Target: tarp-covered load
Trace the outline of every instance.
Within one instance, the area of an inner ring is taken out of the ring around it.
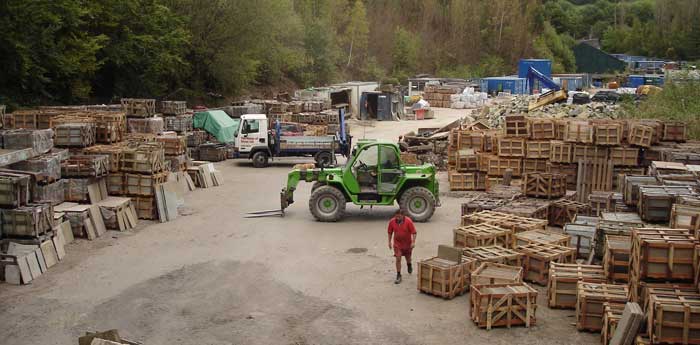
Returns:
[[[213,110],[209,111],[197,112],[194,117],[194,128],[198,128],[203,129],[215,137],[220,142],[225,143],[234,141],[236,131],[238,126],[236,122],[227,115],[224,111],[218,110]]]

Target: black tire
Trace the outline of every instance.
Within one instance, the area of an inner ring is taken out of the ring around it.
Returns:
[[[322,151],[322,152],[317,153],[315,157],[316,165],[317,167],[322,168],[328,167],[332,166],[332,165],[334,161],[334,155],[330,152],[326,151]]]
[[[426,187],[414,186],[403,192],[399,200],[399,205],[414,222],[427,222],[432,216],[434,214],[436,201],[432,193]]]
[[[341,191],[334,187],[327,185],[319,187],[312,192],[309,201],[309,209],[313,216],[320,222],[336,222],[344,216],[347,200]]]
[[[269,157],[267,153],[263,151],[259,151],[255,153],[254,153],[252,157],[253,166],[257,168],[263,168],[268,166],[269,162]]]
[[[322,186],[326,185],[326,184],[319,181],[317,181],[313,183],[311,190],[312,193],[317,189]]]

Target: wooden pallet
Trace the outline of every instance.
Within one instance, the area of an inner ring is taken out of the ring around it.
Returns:
[[[453,245],[458,248],[471,247],[500,246],[507,247],[511,244],[511,230],[502,228],[498,226],[485,223],[475,224],[457,227],[453,232]]]
[[[700,206],[695,206],[679,204],[674,204],[671,209],[670,226],[671,228],[688,229],[698,238],[700,238],[698,232],[700,229]]]
[[[513,326],[523,325],[527,328],[536,323],[537,291],[525,283],[517,283],[519,284],[476,285],[472,286],[470,296],[470,317],[478,327],[489,330],[494,327],[504,326],[509,328]]]
[[[647,314],[647,334],[653,344],[700,344],[700,325],[696,321],[700,316],[700,294],[684,296],[662,295],[651,295],[648,303]]]
[[[602,320],[603,326],[601,332],[601,344],[606,345],[610,344],[610,342],[621,319],[625,308],[625,304],[621,303],[611,303],[607,302],[603,304],[604,309],[603,322]]]
[[[525,157],[532,159],[549,159],[550,157],[551,142],[548,140],[544,141],[526,141],[526,152]]]
[[[494,211],[531,219],[539,219],[544,220],[548,219],[548,215],[549,201],[544,199],[526,198],[514,200],[507,204],[498,208],[494,209]]]
[[[603,266],[605,271],[605,275],[610,282],[614,282],[627,283],[629,280],[629,268],[631,248],[631,237],[627,236],[606,235],[605,237],[603,261]]]
[[[538,118],[528,118],[528,122],[530,129],[530,138],[534,140],[547,140],[556,138],[556,128],[555,123],[552,119]]]
[[[554,262],[550,264],[549,278],[547,286],[548,300],[548,306],[551,308],[575,309],[577,302],[577,286],[578,282],[596,283],[605,283],[606,279],[602,267],[598,265],[586,265],[575,263],[567,264]]]
[[[588,198],[588,202],[591,208],[591,215],[599,216],[603,212],[612,212],[614,207],[613,196],[614,192],[592,191]]]
[[[594,144],[594,129],[592,125],[587,121],[568,121],[565,130],[563,138],[564,142],[571,142],[589,144]]]
[[[480,131],[468,130],[458,130],[456,138],[457,142],[456,143],[458,150],[468,149],[472,149],[481,153],[484,149],[484,142],[485,138],[484,133]]]
[[[486,190],[486,177],[483,173],[477,172],[467,173],[449,172],[449,183],[451,191],[467,191]]]
[[[664,141],[685,142],[687,139],[687,123],[683,122],[673,121],[667,121],[663,123],[663,131],[662,140]]]
[[[520,137],[529,138],[529,129],[528,122],[526,116],[522,115],[508,115],[504,117],[504,137]]]
[[[157,185],[167,182],[167,178],[168,172],[162,172],[150,175],[126,173],[124,175],[123,181],[124,185],[123,189],[126,195],[139,196],[155,196]]]
[[[142,117],[150,117],[155,115],[155,99],[142,99],[122,98],[121,101],[122,109],[126,114],[127,116]]]
[[[568,247],[570,244],[571,236],[566,234],[547,230],[539,230],[533,230],[517,233],[513,235],[512,246],[514,249],[520,246],[535,243],[558,245]]]
[[[638,166],[639,162],[639,148],[633,147],[611,147],[609,152],[610,160],[614,166]]]
[[[551,203],[549,209],[549,225],[562,227],[564,224],[572,222],[577,215],[586,215],[590,214],[590,207],[588,204],[564,199],[560,199]]]
[[[695,247],[699,242],[689,230],[681,229],[635,228],[632,232],[632,244],[630,264],[630,281],[637,281],[649,279],[661,279],[669,281],[693,281],[698,263],[698,258],[695,251]]]
[[[488,173],[489,172],[489,168],[490,160],[496,158],[497,158],[497,156],[489,153],[478,153],[479,171],[484,173]]]
[[[474,285],[488,285],[501,284],[522,283],[523,273],[523,268],[521,267],[512,266],[489,262],[483,262],[471,273],[471,283]]]
[[[164,154],[167,156],[175,156],[180,155],[186,153],[186,144],[187,144],[185,136],[159,136],[155,141],[163,143]]]
[[[495,157],[491,157],[488,162],[488,176],[504,176],[506,170],[512,170],[512,176],[517,177],[522,176],[522,159],[516,158]]]
[[[577,201],[582,202],[588,202],[588,197],[592,191],[612,191],[612,176],[613,166],[608,160],[598,160],[594,161],[578,162],[577,185],[576,189],[577,193]]]
[[[505,213],[493,211],[484,211],[468,215],[462,217],[462,225],[478,224],[485,223],[512,230],[515,233],[531,230],[540,229],[545,229],[547,222],[546,220],[536,219],[516,216]]]
[[[577,143],[573,145],[572,154],[572,162],[578,162],[593,161],[602,160],[607,161],[609,158],[609,149],[608,147],[585,144],[579,144]]]
[[[677,196],[682,195],[690,196],[697,195],[694,188],[689,186],[639,186],[639,201],[637,206],[642,220],[649,222],[668,222],[670,219],[672,206]]]
[[[124,151],[122,157],[120,170],[125,172],[142,173],[148,174],[157,173],[163,171],[165,167],[164,160],[164,152],[161,144],[150,144],[144,143],[135,148],[130,148]]]
[[[652,143],[652,138],[654,135],[655,131],[652,127],[640,124],[632,124],[630,128],[628,139],[629,144],[637,146],[646,148],[651,147]]]
[[[463,248],[463,255],[466,257],[476,259],[478,264],[485,262],[490,262],[503,264],[518,267],[522,266],[522,254],[518,252],[508,248],[497,246],[490,246],[487,247]]]
[[[123,152],[128,149],[125,145],[96,145],[83,149],[83,154],[88,155],[107,155],[109,158],[109,173],[118,172],[120,169],[121,161],[123,156]]]
[[[572,158],[573,144],[568,142],[558,141],[552,140],[550,144],[550,161],[554,163],[572,163]]]
[[[621,144],[623,137],[622,138],[623,130],[621,123],[612,123],[607,122],[603,123],[594,123],[594,141],[596,145],[603,145],[616,146]]]
[[[548,282],[550,264],[553,262],[560,263],[573,263],[576,256],[575,249],[558,245],[539,243],[531,243],[518,246],[515,250],[523,255],[523,266],[524,270],[523,275],[524,280],[546,286]]]
[[[523,193],[527,196],[550,199],[561,198],[566,194],[566,176],[564,175],[544,173],[532,173],[523,175],[522,184]]]
[[[565,175],[566,177],[567,190],[576,190],[578,167],[577,163],[555,163],[551,162],[547,162],[547,168],[546,172],[548,173]]]
[[[523,167],[522,174],[535,173],[543,173],[547,172],[548,166],[548,159],[523,159]]]
[[[469,277],[471,270],[472,262],[457,262],[438,257],[434,257],[426,260],[419,261],[417,267],[417,277],[418,291],[447,299],[451,299],[468,291],[470,285],[469,281]]]
[[[100,177],[106,175],[109,171],[109,157],[105,155],[73,155],[61,163],[61,175],[64,177]]]
[[[526,154],[526,145],[525,147],[526,139],[524,138],[513,138],[503,137],[498,139],[498,157],[513,157],[524,158]]]
[[[90,118],[91,122],[69,123],[61,124],[54,127],[54,143],[56,146],[69,147],[88,147],[96,143],[96,125]]]
[[[577,289],[576,318],[576,325],[578,330],[585,330],[597,332],[602,330],[603,326],[604,303],[626,303],[628,299],[628,287],[625,285],[617,285],[597,283],[578,282]]]
[[[697,285],[690,283],[656,282],[649,282],[641,281],[637,286],[638,291],[630,290],[630,301],[636,301],[646,312],[649,302],[651,294],[679,296],[692,295],[698,293]],[[633,293],[635,294],[633,298]]]

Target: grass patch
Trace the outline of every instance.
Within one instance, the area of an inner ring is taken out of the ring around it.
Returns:
[[[688,134],[690,139],[700,139],[700,82],[695,80],[682,83],[668,83],[661,92],[655,95],[650,96],[646,99],[636,104],[630,102],[623,105],[623,109],[626,116],[632,118],[641,118],[682,121],[688,123]]]

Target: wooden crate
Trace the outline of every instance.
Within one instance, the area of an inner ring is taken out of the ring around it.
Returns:
[[[120,169],[121,161],[123,156],[123,152],[129,148],[123,145],[96,145],[83,149],[83,154],[88,155],[105,155],[109,157],[109,173],[118,172]]]
[[[630,281],[637,281],[649,279],[661,279],[669,281],[694,281],[698,258],[695,251],[695,247],[699,242],[689,230],[681,229],[635,228],[632,232],[632,244],[630,264]]]
[[[20,206],[14,209],[0,209],[0,213],[2,217],[2,228],[3,236],[8,237],[13,237],[36,238],[51,231],[53,227],[53,206],[47,202],[43,204],[28,204],[24,206]]]
[[[639,163],[639,148],[631,147],[611,147],[609,153],[610,159],[613,165],[618,166],[637,166]]]
[[[523,138],[513,138],[503,137],[498,139],[498,156],[503,157],[517,157],[521,158],[525,157],[526,153],[525,144],[527,139]]]
[[[156,198],[150,196],[146,197],[142,196],[132,197],[132,201],[135,205],[137,213],[139,219],[155,220],[159,219],[158,213],[158,209],[156,203]]]
[[[457,133],[457,146],[458,150],[467,149],[472,149],[476,151],[480,152],[484,150],[484,142],[485,138],[484,133],[480,131],[466,130],[459,130]]]
[[[700,325],[697,321],[700,317],[700,294],[684,296],[662,295],[651,295],[648,303],[647,314],[647,334],[653,344],[700,344]]]
[[[126,173],[118,172],[110,172],[106,177],[106,183],[108,195],[127,195],[125,177]]]
[[[613,165],[607,160],[592,160],[590,161],[581,161],[578,163],[577,182],[576,190],[577,192],[577,201],[582,202],[588,202],[588,197],[592,191],[611,191],[612,189]]]
[[[632,228],[643,227],[644,223],[639,219],[639,223],[631,222],[612,221],[606,220],[600,220],[597,226],[595,244],[595,252],[597,258],[602,259],[605,251],[605,244],[606,240],[605,235],[624,236],[631,236]]]
[[[547,165],[546,173],[566,175],[566,180],[567,190],[576,190],[576,186],[578,169],[578,165],[575,163],[554,163],[550,161]]]
[[[628,299],[628,287],[625,285],[617,285],[597,283],[578,282],[577,289],[576,318],[577,320],[576,325],[578,330],[601,331],[603,326],[604,303],[626,303]]]
[[[568,121],[567,126],[566,124],[563,140],[567,142],[583,143],[588,144],[594,144],[594,130],[593,125],[586,121]]]
[[[473,199],[465,203],[462,203],[461,212],[461,216],[478,212],[486,210],[492,210],[501,206],[506,205],[507,201],[503,199],[499,199],[484,197],[486,198],[479,198]]]
[[[556,141],[552,140],[550,146],[550,161],[554,163],[572,163],[572,156],[573,144],[561,141]]]
[[[626,205],[632,205],[636,206],[639,201],[639,187],[643,185],[660,185],[660,183],[655,177],[651,176],[642,176],[626,175],[624,178],[622,190],[623,194],[623,199]]]
[[[470,173],[463,173],[451,172],[449,175],[450,191],[465,191],[486,190],[486,176],[482,173],[478,172]]]
[[[528,243],[530,244],[520,245],[515,250],[523,255],[523,264],[524,270],[523,275],[523,279],[542,285],[547,285],[549,272],[550,263],[554,262],[561,263],[573,263],[576,257],[575,249],[558,245],[539,243]]]
[[[528,118],[528,121],[530,129],[530,138],[534,140],[541,140],[556,139],[556,130],[555,123],[552,119],[536,118]]]
[[[696,284],[686,283],[660,282],[649,282],[641,281],[638,285],[638,292],[634,300],[632,297],[633,290],[630,289],[631,301],[636,301],[645,311],[649,308],[650,295],[656,295],[685,296],[697,294],[698,290]]]
[[[607,302],[602,305],[604,306],[603,325],[601,332],[601,344],[608,345],[613,336],[619,322],[622,318],[623,313],[625,308],[625,304],[621,303],[609,303]]]
[[[54,143],[56,146],[71,147],[87,147],[93,145],[96,140],[96,126],[94,122],[85,122],[81,123],[68,123],[55,126],[54,129],[55,133],[54,138]]]
[[[604,248],[603,265],[605,271],[605,275],[610,282],[618,282],[625,283],[629,281],[629,268],[631,248],[631,237],[627,236],[606,235],[605,238]]]
[[[494,210],[495,211],[509,214],[525,218],[546,220],[548,216],[549,201],[543,199],[527,198],[522,199],[514,200],[509,203]]]
[[[533,230],[517,233],[513,235],[512,246],[514,249],[520,246],[533,243],[552,244],[562,246],[569,246],[571,238],[569,235],[552,231],[539,229],[537,230]]]
[[[700,229],[700,206],[694,206],[678,204],[674,204],[671,209],[670,226],[671,228],[686,229],[690,230],[696,237],[700,238],[698,232]]]
[[[180,155],[186,153],[186,136],[159,136],[155,141],[163,143],[164,154],[167,156],[175,156]]]
[[[503,264],[518,267],[522,266],[522,254],[518,252],[508,248],[497,246],[489,246],[487,247],[463,248],[463,255],[466,257],[476,259],[478,264],[485,262],[490,262]]]
[[[492,211],[484,211],[463,216],[462,219],[461,225],[466,225],[486,223],[489,224],[512,230],[515,233],[531,230],[540,229],[545,229],[547,222],[546,220],[522,217],[500,212]]]
[[[529,138],[529,128],[526,116],[522,115],[508,115],[504,117],[504,137],[520,137]]]
[[[203,144],[199,146],[199,160],[203,160],[213,162],[223,161],[227,159],[227,147],[222,144],[206,143],[208,144]]]
[[[471,279],[471,283],[474,285],[488,285],[501,284],[522,283],[523,271],[522,267],[511,266],[489,262],[483,262],[472,272]]]
[[[164,117],[164,126],[166,131],[174,131],[178,133],[184,134],[193,131],[193,116],[190,114],[182,114],[184,115],[170,116]]]
[[[632,124],[630,128],[628,139],[629,144],[646,148],[651,147],[652,143],[652,137],[654,134],[654,128],[645,125],[639,124]]]
[[[569,120],[567,119],[554,119],[555,127],[556,130],[555,137],[556,140],[563,140],[567,125]]]
[[[663,131],[662,140],[664,141],[685,142],[687,139],[687,125],[685,122],[671,121],[667,121],[663,123]]]
[[[517,158],[492,157],[489,161],[488,176],[503,176],[508,168],[512,170],[512,176],[517,177],[522,176],[522,159]]]
[[[536,324],[537,290],[524,283],[516,284],[480,285],[473,285],[471,289],[470,298],[470,317],[478,327],[489,330],[494,327],[504,326],[508,327],[522,325],[529,327]]]
[[[125,112],[127,116],[140,117],[150,117],[155,115],[155,99],[143,99],[121,98],[122,111]]]
[[[566,193],[566,176],[564,175],[544,173],[532,173],[523,175],[522,184],[523,193],[527,196],[551,199],[563,197]]]
[[[463,149],[456,152],[455,162],[456,170],[459,172],[475,172],[479,170],[479,165],[478,156],[473,149]]]
[[[549,209],[549,225],[562,227],[564,224],[572,222],[577,215],[586,215],[590,214],[590,205],[569,200],[561,199],[551,203]]]
[[[604,212],[612,212],[614,204],[613,199],[614,192],[594,191],[589,195],[588,200],[591,210],[591,215],[597,216]]]
[[[457,262],[438,257],[434,257],[429,259],[418,262],[417,273],[418,291],[447,299],[451,299],[464,293],[469,290],[469,278],[472,262]]]
[[[109,170],[109,157],[105,155],[73,155],[61,163],[61,175],[64,177],[100,177],[106,175]]]
[[[616,146],[621,144],[623,137],[622,138],[623,130],[621,123],[609,123],[594,123],[594,141],[596,145],[605,145]]]
[[[575,263],[567,264],[554,262],[550,264],[549,278],[547,286],[548,298],[548,306],[551,308],[575,309],[577,302],[577,286],[578,282],[596,283],[605,283],[606,279],[602,267],[598,265],[586,265]]]
[[[547,166],[548,160],[544,159],[523,159],[523,171],[522,169],[523,174],[534,173],[540,173],[547,172]]]
[[[156,189],[157,185],[167,182],[167,178],[168,172],[163,172],[150,175],[126,173],[124,175],[124,189],[127,195],[140,196],[156,196]]]
[[[478,156],[479,170],[479,171],[484,173],[488,173],[489,169],[490,160],[498,157],[489,153],[478,153],[477,156]]]
[[[564,233],[571,236],[571,246],[575,248],[577,253],[577,258],[588,258],[590,255],[593,247],[597,225],[597,217],[592,217],[596,219],[596,223],[579,223],[579,219],[584,217],[589,218],[587,215],[582,217],[577,215],[573,223],[568,223],[563,226]]]
[[[180,115],[186,112],[186,101],[161,101],[161,113],[165,115]]]
[[[95,120],[96,128],[96,143],[110,144],[122,141],[126,135],[127,125],[126,117],[124,113],[106,112],[92,112],[89,116]]]
[[[608,160],[608,147],[583,144],[573,144],[572,155],[572,161],[575,162],[591,161],[598,160]]]
[[[208,137],[208,133],[206,131],[200,130],[197,129],[187,133],[186,138],[187,136],[187,146],[190,147],[198,147],[206,142]]]
[[[548,139],[547,141],[526,141],[526,157],[530,159],[550,159],[551,143]]]
[[[695,195],[697,194],[692,187],[686,186],[639,186],[639,196],[638,209],[641,216],[642,220],[649,222],[668,222],[671,216],[670,212],[673,204],[677,196],[682,195]]]
[[[471,247],[498,246],[508,247],[511,242],[511,230],[502,228],[501,227],[485,223],[476,224],[461,226],[453,230],[453,245],[458,248]]]
[[[131,133],[149,134],[156,135],[161,133],[164,129],[164,122],[163,118],[159,117],[150,117],[146,118],[127,118],[127,124],[128,132]]]
[[[150,174],[160,172],[165,168],[164,159],[164,151],[161,145],[148,144],[144,143],[135,148],[130,148],[124,151],[121,163],[121,171],[127,172],[142,173]]]
[[[659,144],[659,143],[663,136],[663,121],[656,119],[642,119],[637,121],[637,123],[653,128],[651,143],[651,145]]]

